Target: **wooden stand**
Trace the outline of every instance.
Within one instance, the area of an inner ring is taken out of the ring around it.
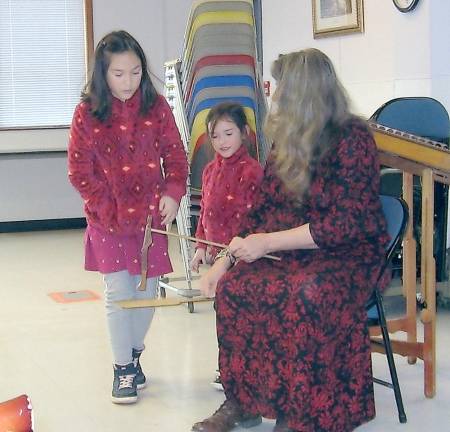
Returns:
[[[450,170],[450,153],[442,149],[432,149],[428,145],[422,153],[417,151],[418,147],[412,148],[409,142],[382,132],[375,131],[374,136],[380,152],[380,163],[387,166],[400,169],[403,173],[403,197],[409,207],[409,225],[406,232],[403,244],[403,293],[406,298],[406,316],[388,321],[388,329],[391,334],[400,331],[407,332],[407,341],[391,339],[393,352],[409,358],[408,362],[413,365],[419,357],[424,363],[424,395],[430,399],[436,395],[436,271],[433,253],[434,213],[434,180],[449,184],[449,178],[447,174]],[[421,276],[421,293],[425,306],[420,315],[420,320],[423,325],[423,341],[417,341],[416,298],[416,243],[413,237],[413,175],[421,176],[422,190]],[[370,333],[372,340],[379,340],[380,328],[370,328]],[[372,351],[383,352],[383,348],[374,343],[372,347]]]

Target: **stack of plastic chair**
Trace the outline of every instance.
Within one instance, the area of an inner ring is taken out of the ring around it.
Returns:
[[[251,129],[250,139],[251,145],[250,153],[263,164],[269,150],[260,128],[267,109],[257,57],[255,21],[252,0],[197,0],[193,2],[187,25],[181,59],[165,62],[166,97],[172,109],[190,160],[190,176],[187,186],[187,195],[183,197],[177,217],[177,231],[184,236],[195,233],[195,222],[191,225],[191,216],[198,216],[201,188],[202,173],[205,166],[213,157],[213,151],[207,143],[207,136],[205,132],[205,120],[210,109],[218,103],[226,101],[238,102],[243,106]],[[170,283],[176,278],[163,278],[159,283],[162,296],[168,288],[183,296],[192,297],[199,293],[191,287],[192,277],[189,266],[189,258],[192,254],[191,246],[188,241],[180,238],[180,245],[184,266],[187,288],[179,288]],[[191,301],[188,305],[190,313],[195,309]]]
[[[262,162],[264,161],[265,151],[261,150],[262,144],[256,144],[261,141],[259,127],[265,114],[265,98],[260,90],[256,52],[256,36],[252,0],[231,0],[227,1],[209,0],[197,0],[193,4],[187,25],[180,67],[180,75],[183,98],[190,135],[189,155],[191,164],[191,185],[195,188],[201,189],[201,177],[204,166],[214,157],[212,151],[206,143],[205,120],[210,108],[223,101],[232,101],[242,104],[246,113],[251,130],[251,154]]]

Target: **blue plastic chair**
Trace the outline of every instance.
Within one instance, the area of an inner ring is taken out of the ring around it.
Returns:
[[[393,389],[397,406],[400,423],[406,423],[407,420],[404,408],[390,340],[389,334],[387,328],[386,319],[381,294],[378,287],[379,282],[390,265],[397,248],[401,244],[407,225],[409,215],[408,208],[405,202],[400,198],[385,195],[381,195],[380,198],[387,225],[387,230],[390,237],[390,241],[386,249],[386,258],[378,277],[376,285],[370,299],[366,305],[369,326],[380,326],[382,335],[382,342],[386,355],[391,377],[391,383],[374,377],[373,380],[377,383]]]

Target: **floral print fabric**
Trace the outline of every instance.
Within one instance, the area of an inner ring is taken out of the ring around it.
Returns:
[[[384,256],[384,249],[388,238],[379,198],[379,167],[374,140],[362,122],[355,119],[345,127],[330,152],[323,158],[310,187],[310,193],[301,207],[296,206],[292,194],[287,191],[275,173],[272,161],[268,161],[259,197],[247,220],[247,232],[270,232],[288,229],[308,223],[318,249],[280,252],[281,262],[263,259],[250,264],[240,262],[219,281],[216,297],[220,372],[226,396],[237,400],[245,411],[271,418],[285,417],[293,430],[299,432],[347,432],[375,416],[369,339],[364,305],[374,287]]]

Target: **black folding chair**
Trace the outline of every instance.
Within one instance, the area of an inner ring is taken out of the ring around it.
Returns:
[[[369,326],[377,326],[381,328],[382,338],[382,342],[387,358],[391,379],[391,383],[374,377],[373,380],[377,383],[393,389],[397,406],[400,423],[406,423],[407,419],[405,413],[396,369],[390,339],[387,328],[386,319],[381,295],[378,285],[386,270],[390,264],[395,253],[403,238],[406,228],[409,214],[407,204],[400,198],[385,195],[381,195],[380,198],[384,214],[386,219],[388,232],[391,238],[386,250],[386,260],[381,270],[375,287],[370,299],[366,305]],[[382,343],[377,341],[373,343]]]

